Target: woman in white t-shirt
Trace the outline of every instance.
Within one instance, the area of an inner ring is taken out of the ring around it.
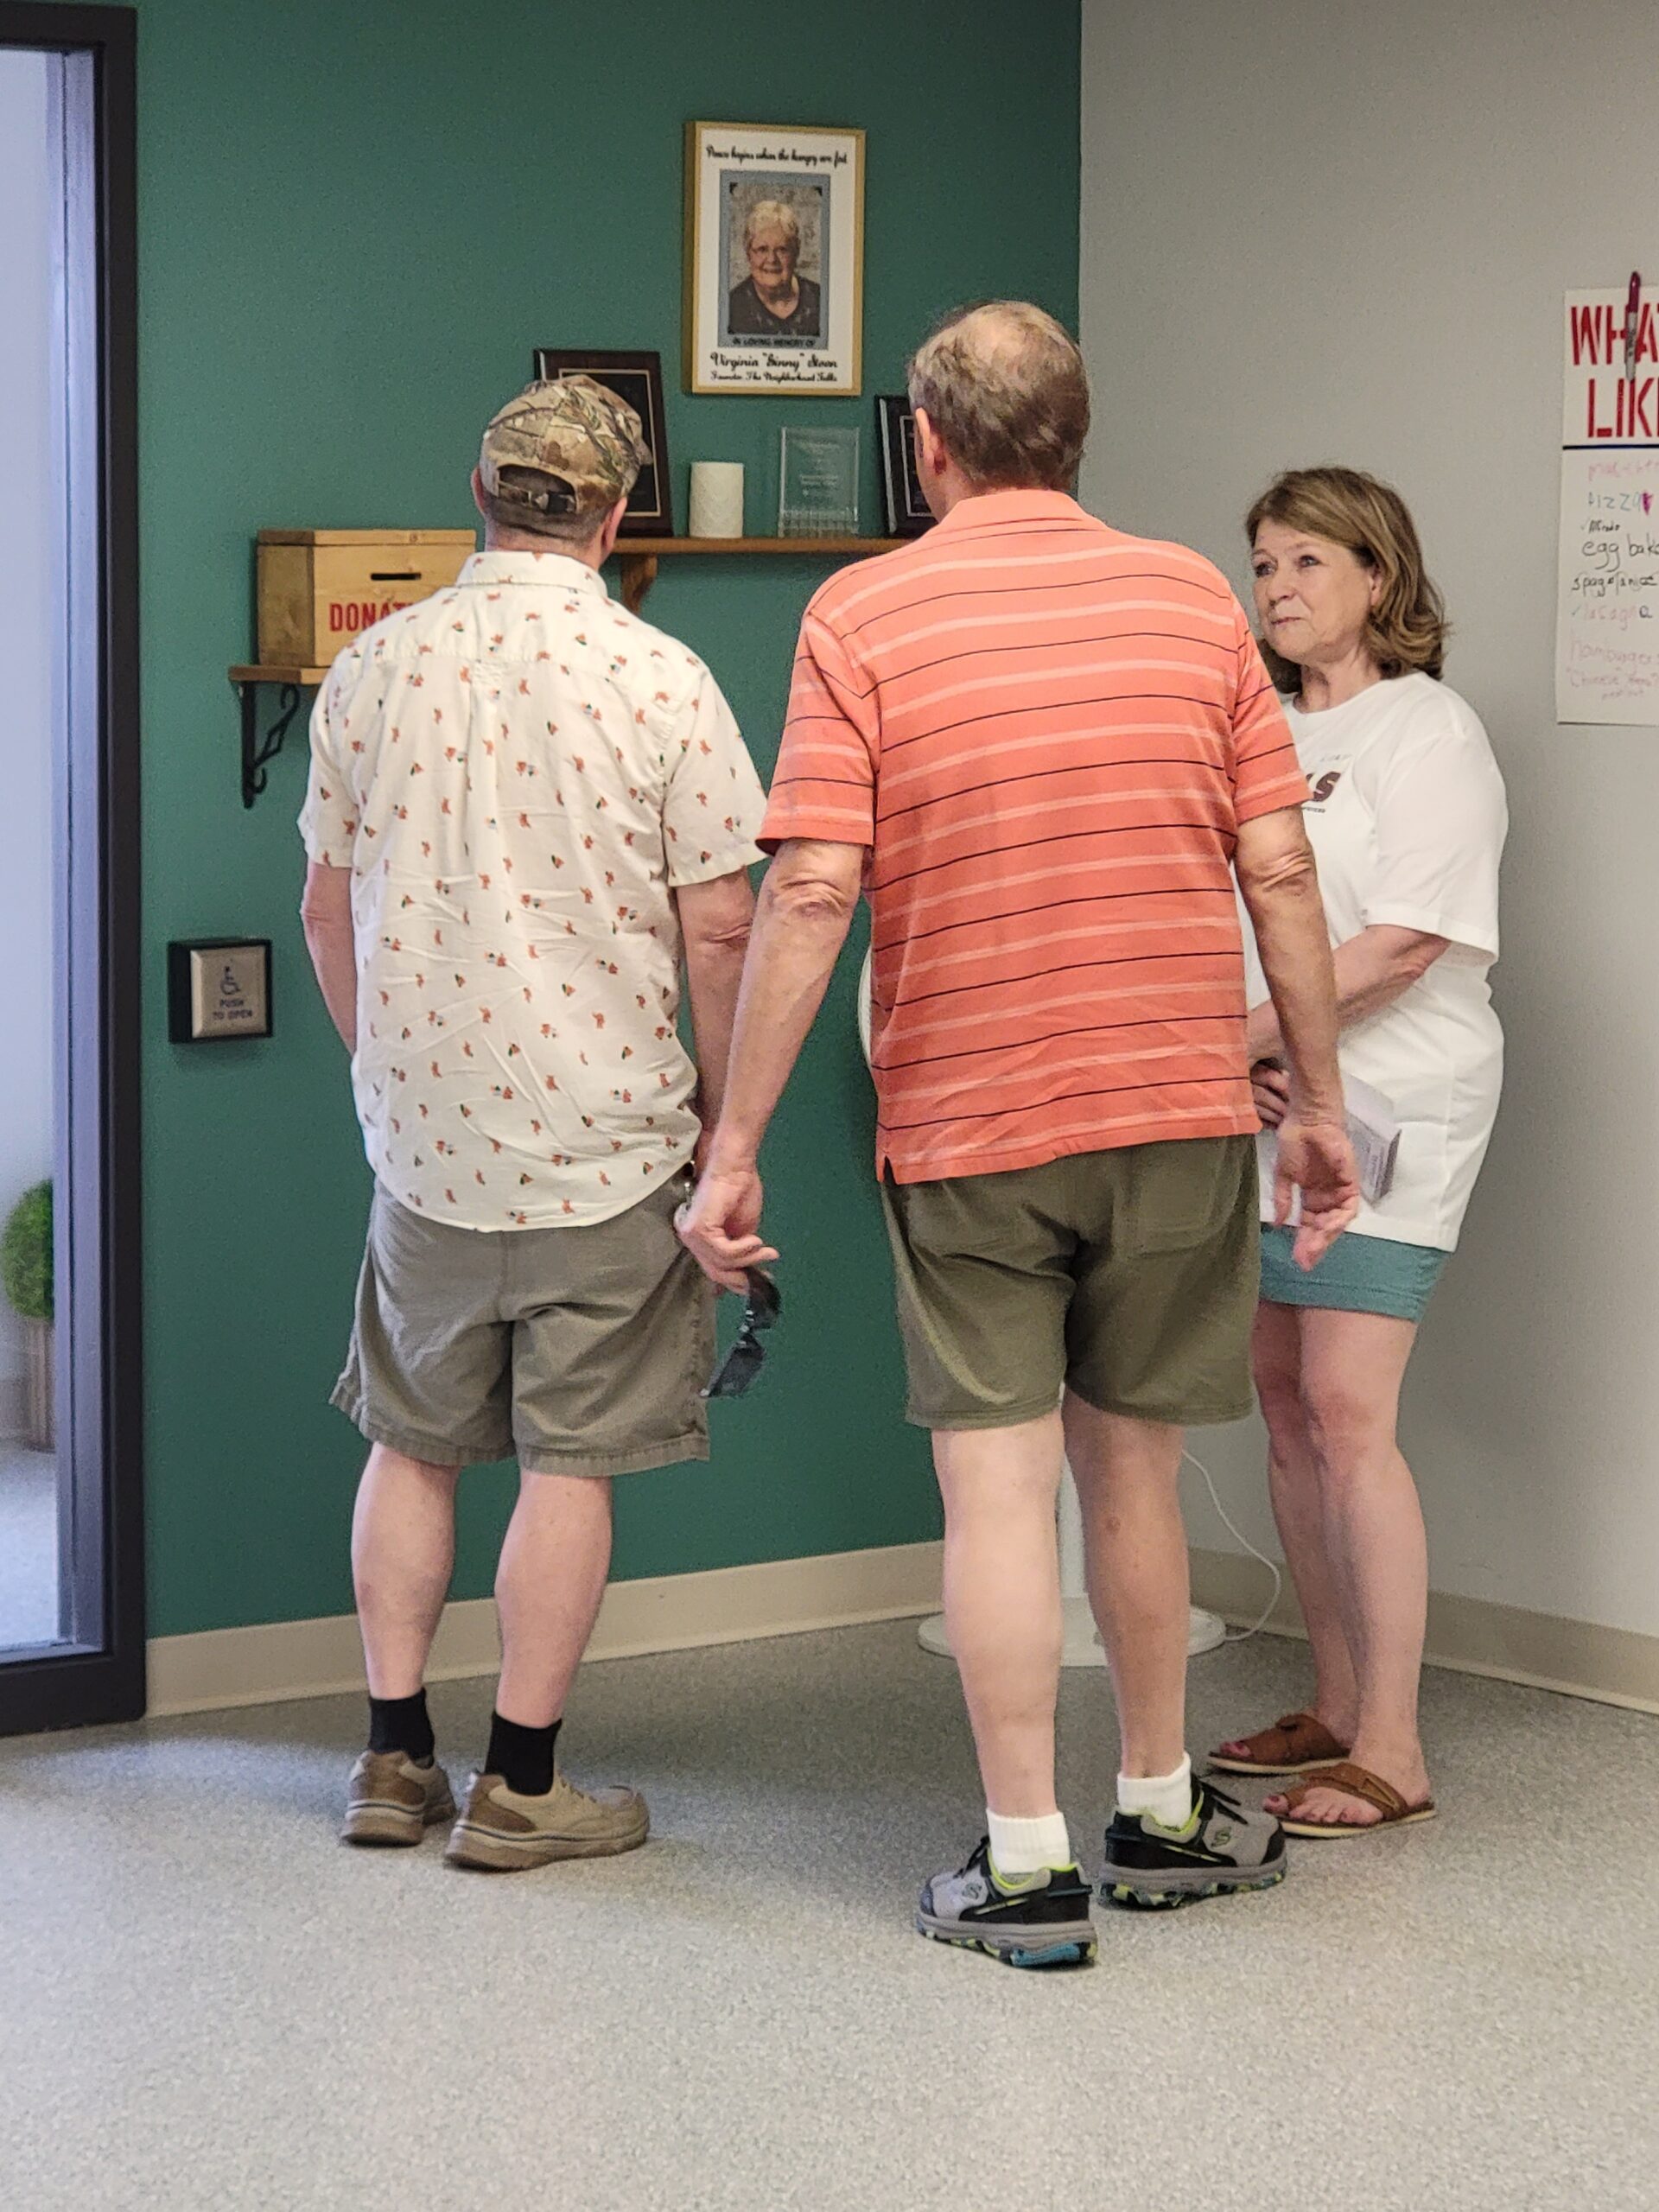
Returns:
[[[1428,1295],[1452,1248],[1490,1138],[1501,1091],[1503,1041],[1486,976],[1498,953],[1497,885],[1508,817],[1503,781],[1478,716],[1440,680],[1446,624],[1408,509],[1392,489],[1356,471],[1329,467],[1286,473],[1257,500],[1248,518],[1264,659],[1281,690],[1312,796],[1305,811],[1333,945],[1348,1109],[1375,1133],[1361,1141],[1383,1172],[1351,1229],[1310,1272],[1294,1265],[1290,1230],[1272,1226],[1272,1135],[1287,1103],[1280,1036],[1248,931],[1249,1049],[1263,1132],[1263,1282],[1255,1341],[1255,1381],[1269,1433],[1272,1505],[1310,1637],[1317,1687],[1309,1708],[1220,1748],[1212,1763],[1235,1772],[1302,1777],[1267,1804],[1294,1834],[1334,1837],[1427,1817],[1434,1810],[1416,1719],[1428,1580],[1424,1528],[1414,1483],[1395,1440],[1400,1388]]]

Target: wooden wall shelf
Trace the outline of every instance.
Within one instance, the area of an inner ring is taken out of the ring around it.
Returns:
[[[319,688],[328,673],[328,668],[281,664],[236,664],[228,669],[228,677],[232,685],[250,684],[296,685],[304,688]]]
[[[636,614],[658,574],[659,559],[685,555],[756,556],[791,556],[821,560],[850,560],[890,551],[907,540],[854,535],[821,537],[784,537],[701,538],[689,537],[619,538],[613,555],[620,569],[623,603]]]
[[[823,561],[852,560],[892,550],[909,540],[854,535],[821,537],[746,537],[742,538],[639,537],[619,540],[613,556],[620,565],[622,601],[637,614],[664,558],[683,556],[794,556]],[[227,677],[238,696],[241,715],[242,793],[245,807],[251,808],[266,786],[266,766],[279,751],[301,705],[302,692],[321,688],[329,671],[322,667],[250,664],[230,666]],[[257,725],[257,692],[262,685],[280,690],[279,715],[262,740]]]

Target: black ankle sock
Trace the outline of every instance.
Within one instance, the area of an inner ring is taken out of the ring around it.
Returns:
[[[369,1698],[371,1714],[369,1749],[376,1752],[401,1751],[418,1763],[432,1758],[435,1743],[427,1709],[426,1692],[423,1689],[411,1696],[397,1699]]]
[[[552,1787],[555,1745],[561,1724],[557,1719],[547,1727],[524,1726],[503,1718],[499,1713],[493,1713],[485,1771],[501,1775],[511,1790],[521,1795],[545,1795]]]

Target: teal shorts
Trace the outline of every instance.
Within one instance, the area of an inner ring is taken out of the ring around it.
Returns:
[[[1345,1232],[1311,1271],[1304,1271],[1293,1259],[1294,1232],[1288,1228],[1263,1226],[1261,1296],[1263,1301],[1287,1306],[1379,1314],[1419,1323],[1449,1254],[1442,1249]]]

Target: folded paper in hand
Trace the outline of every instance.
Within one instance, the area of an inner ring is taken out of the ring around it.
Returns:
[[[1357,1078],[1344,1077],[1344,1084],[1347,1132],[1355,1156],[1362,1195],[1367,1203],[1375,1205],[1386,1197],[1393,1184],[1402,1132],[1392,1103],[1377,1090]]]

